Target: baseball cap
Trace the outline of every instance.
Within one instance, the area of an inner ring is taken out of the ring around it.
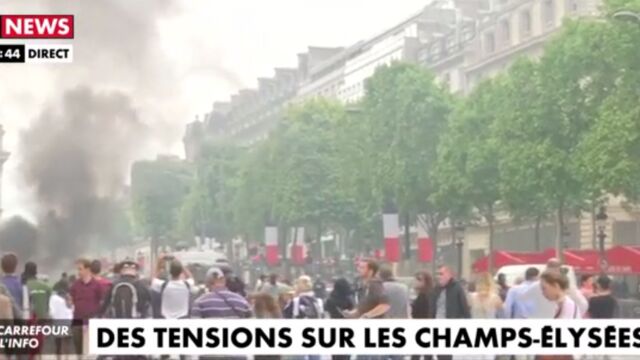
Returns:
[[[120,270],[121,272],[126,271],[137,271],[139,268],[139,266],[137,262],[130,260],[125,260],[120,263]]]
[[[210,267],[206,274],[206,278],[209,279],[217,279],[225,277],[223,270],[218,267]]]

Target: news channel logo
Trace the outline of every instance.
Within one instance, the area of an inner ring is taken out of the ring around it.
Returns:
[[[57,63],[73,63],[73,45],[69,42],[75,37],[74,15],[30,15],[26,14],[16,15],[6,15],[0,15],[0,63],[34,63],[38,64]],[[51,40],[53,39],[65,41],[65,43],[38,43],[37,40]],[[17,43],[16,40],[35,40],[23,43]],[[4,39],[12,42],[2,43]]]

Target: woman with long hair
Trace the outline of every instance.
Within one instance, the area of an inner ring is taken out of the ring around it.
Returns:
[[[475,292],[469,294],[469,302],[471,317],[475,319],[493,319],[497,318],[499,312],[502,308],[503,302],[499,293],[501,288],[494,280],[490,273],[481,273],[478,277],[475,283]],[[477,356],[478,359],[491,360],[495,359],[495,355],[486,355],[482,356]]]
[[[277,319],[282,317],[281,311],[276,301],[270,294],[266,293],[259,293],[252,294],[251,298],[253,305],[253,310],[254,314],[257,319]],[[253,357],[256,360],[280,360],[282,356],[276,355],[257,355]]]
[[[428,319],[430,318],[434,285],[432,275],[425,270],[420,270],[415,275],[414,289],[417,295],[417,296],[413,301],[411,305],[411,317],[414,319]],[[412,355],[411,360],[432,360],[434,356],[430,355]]]
[[[478,276],[475,292],[469,295],[469,303],[470,305],[472,318],[485,319],[496,319],[498,312],[502,307],[502,301],[499,295],[499,287],[493,279],[490,273],[483,273]]]
[[[324,306],[325,311],[327,312],[332,319],[344,319],[343,311],[353,310],[354,306],[353,294],[350,283],[344,278],[340,278],[335,280],[333,288]]]
[[[355,306],[353,298],[353,292],[349,283],[345,278],[339,278],[334,281],[333,289],[324,305],[324,310],[333,319],[345,319],[343,312],[352,310]],[[332,360],[346,360],[350,359],[350,355],[332,355]]]
[[[257,293],[252,295],[254,310],[255,317],[259,319],[277,319],[282,317],[280,308],[274,298],[270,295],[266,293]]]

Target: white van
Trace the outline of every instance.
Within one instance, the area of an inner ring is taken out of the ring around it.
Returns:
[[[509,287],[514,286],[517,279],[519,278],[524,280],[525,273],[528,268],[532,267],[536,267],[542,273],[546,268],[546,264],[522,264],[520,265],[510,265],[504,266],[498,269],[496,273],[496,280],[497,278],[497,274],[504,274],[506,278],[506,282]],[[573,267],[569,266],[563,266],[564,269],[566,269],[568,278],[569,278],[570,286],[574,288],[578,288],[577,283],[577,278]]]

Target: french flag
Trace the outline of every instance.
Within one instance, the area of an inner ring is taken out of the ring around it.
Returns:
[[[417,241],[418,249],[418,260],[421,262],[431,262],[433,258],[433,244],[431,239],[428,235],[426,230],[422,224],[418,223],[417,225],[418,233]]]
[[[279,259],[278,234],[278,230],[277,226],[270,225],[265,227],[265,255],[266,261],[269,266],[277,266],[279,263]]]
[[[385,210],[383,217],[383,231],[384,235],[385,257],[388,262],[399,262],[401,258],[401,251],[399,231],[399,217],[397,211]]]
[[[293,264],[298,265],[304,265],[305,261],[305,245],[304,241],[305,237],[305,227],[298,227],[295,233],[295,237],[294,241],[291,245],[290,255],[292,260]]]

